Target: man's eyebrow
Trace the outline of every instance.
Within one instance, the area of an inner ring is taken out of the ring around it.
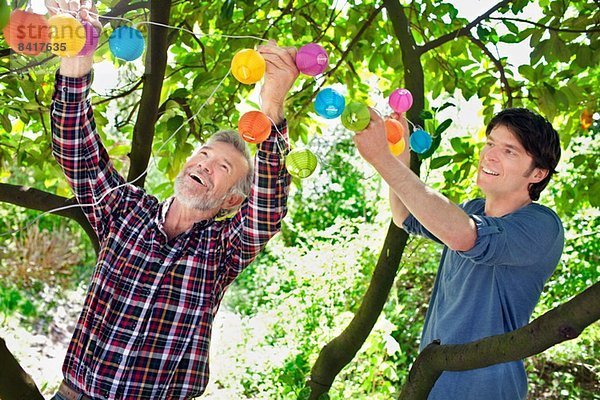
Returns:
[[[501,145],[513,150],[517,151],[521,151],[521,148],[516,145],[511,144],[507,143],[500,143]],[[488,134],[488,140],[490,140],[495,143],[498,143],[492,136],[491,132],[489,136]]]
[[[224,163],[228,165],[227,166],[231,169],[233,169],[233,164],[228,160],[230,159],[224,158],[223,159]]]

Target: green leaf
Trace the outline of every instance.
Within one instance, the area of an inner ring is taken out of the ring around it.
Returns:
[[[513,23],[510,21],[506,20],[505,19],[504,24],[510,32],[511,32],[515,34],[519,33],[519,28]]]
[[[234,10],[235,6],[235,1],[233,0],[225,0],[221,8],[221,11],[220,18],[225,21],[231,22],[232,20]]]
[[[499,41],[506,43],[517,43],[521,42],[524,38],[520,38],[519,36],[512,34],[505,34],[499,38]]]
[[[596,181],[590,188],[589,192],[589,196],[590,204],[594,207],[600,207],[600,181]]]
[[[2,126],[5,130],[7,133],[11,133],[12,129],[12,124],[9,118],[6,114],[2,113],[0,115],[0,121]]]
[[[434,135],[436,136],[440,136],[443,132],[447,130],[448,128],[452,123],[452,119],[447,119],[441,123],[437,128]]]
[[[445,102],[443,105],[438,108],[434,108],[434,110],[437,114],[438,113],[449,107],[453,107],[456,105],[450,102]]]
[[[452,148],[458,153],[464,152],[463,151],[463,143],[461,138],[455,137],[457,138],[452,138],[450,141]]]
[[[430,167],[432,169],[437,169],[443,166],[448,164],[452,160],[452,156],[442,156],[431,160]]]
[[[167,123],[167,129],[169,133],[169,135],[171,134],[181,127],[184,121],[184,120],[183,116],[177,115],[168,120]]]
[[[433,115],[431,111],[425,110],[421,110],[421,111],[419,114],[419,118],[423,120],[428,120],[433,118]]]

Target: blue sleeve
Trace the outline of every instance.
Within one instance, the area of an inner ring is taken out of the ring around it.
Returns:
[[[422,236],[430,239],[438,243],[443,244],[438,238],[429,231],[411,214],[404,220],[402,227],[407,233]]]
[[[476,222],[477,232],[477,239],[473,248],[465,252],[457,251],[458,255],[469,259],[476,264],[489,264],[511,266],[527,266],[536,264],[560,247],[561,252],[564,241],[564,233],[562,223],[556,214],[546,207],[535,204],[531,204],[515,212],[502,217],[490,217],[479,214],[469,215]]]
[[[428,230],[411,214],[410,214],[405,220],[402,227],[406,232],[410,234],[414,234],[428,238],[440,244],[446,245]],[[470,209],[475,209],[478,207],[482,207],[482,202],[479,198],[474,200],[466,201],[458,205],[463,210],[468,213]]]

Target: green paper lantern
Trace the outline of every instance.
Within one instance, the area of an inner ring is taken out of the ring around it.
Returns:
[[[0,0],[0,30],[4,29],[4,28],[8,23],[10,18],[11,10],[6,1],[7,0]]]
[[[368,107],[362,103],[357,102],[353,102],[346,106],[346,107],[341,115],[341,121],[343,126],[350,130],[355,131],[360,131],[366,128],[370,121],[370,113]]]
[[[288,153],[285,159],[286,167],[291,176],[303,179],[309,177],[316,169],[318,163],[317,156],[308,149],[294,149]]]

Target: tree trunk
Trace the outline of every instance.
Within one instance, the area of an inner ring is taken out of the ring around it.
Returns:
[[[549,311],[522,328],[505,334],[488,337],[474,342],[458,345],[442,345],[438,342],[434,342],[428,345],[415,360],[399,398],[403,400],[426,400],[436,381],[443,371],[460,371],[486,367],[495,364],[519,360],[540,353],[553,346],[564,341],[576,338],[588,326],[600,318],[600,283],[596,283],[569,301]]]
[[[4,339],[0,338],[0,364],[3,365],[0,375],[0,399],[5,400],[44,400],[39,390],[31,378],[21,367],[18,362],[10,352],[6,346]]]
[[[145,62],[145,76],[138,114],[134,128],[130,157],[130,167],[127,180],[143,188],[146,176],[146,172],[151,154],[160,99],[167,62],[168,34],[167,28],[148,24],[148,30],[149,34],[148,45]],[[150,21],[168,25],[171,9],[171,0],[150,2]]]
[[[342,333],[323,347],[311,371],[311,376],[307,384],[311,390],[310,399],[317,399],[323,394],[328,392],[337,375],[354,357],[370,333],[378,318],[386,302],[395,278],[398,267],[406,245],[408,234],[391,222],[369,286],[363,298],[359,309],[352,320]],[[405,74],[404,75],[405,87],[413,94],[413,105],[406,115],[416,125],[424,125],[419,113],[424,109],[424,76],[419,53],[410,31],[409,25],[402,8],[396,1],[383,1],[393,25],[400,45]],[[413,153],[411,157],[411,168],[418,176],[420,167],[418,157]]]

